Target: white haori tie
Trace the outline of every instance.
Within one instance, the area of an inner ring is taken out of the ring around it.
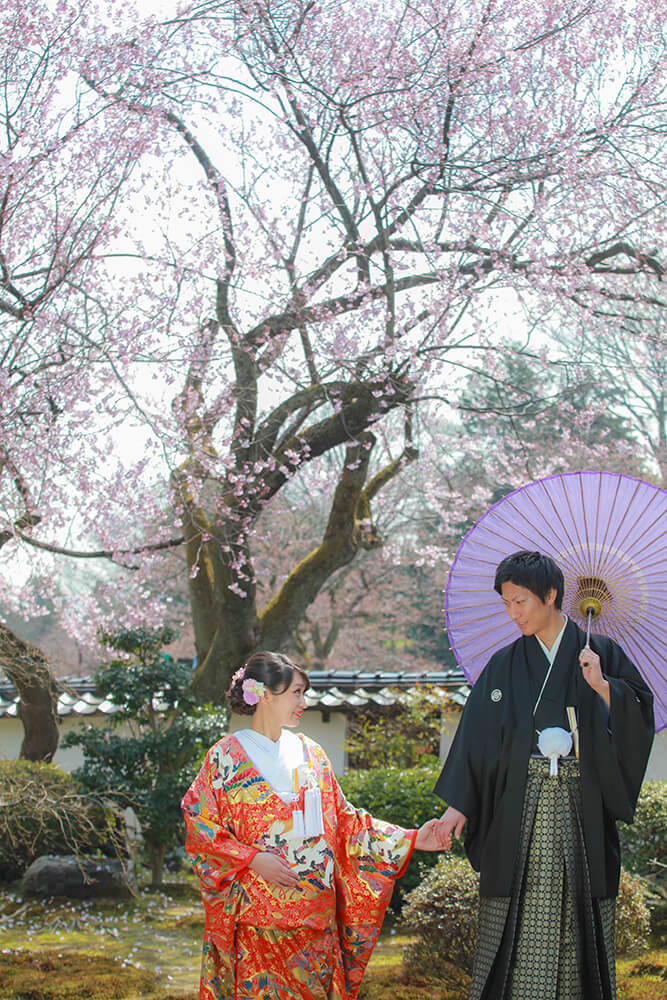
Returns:
[[[550,776],[558,776],[558,759],[566,755],[570,752],[572,745],[572,738],[571,733],[560,727],[549,727],[540,732],[538,740],[538,748],[543,755],[550,760]]]

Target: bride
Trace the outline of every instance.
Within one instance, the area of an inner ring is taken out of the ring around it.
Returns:
[[[206,914],[199,1000],[349,1000],[356,997],[364,971],[378,935],[395,880],[403,875],[414,848],[433,852],[446,847],[438,820],[430,820],[418,830],[407,830],[379,820],[352,806],[344,797],[323,748],[305,736],[291,732],[299,724],[310,682],[306,672],[280,653],[258,652],[234,675],[228,695],[232,710],[252,717],[249,728],[225,736],[209,750],[198,775],[182,801],[187,830],[186,848],[200,881]]]

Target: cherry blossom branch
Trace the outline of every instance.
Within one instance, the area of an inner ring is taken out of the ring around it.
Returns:
[[[162,542],[150,543],[130,549],[104,550],[76,550],[41,541],[26,533],[19,526],[15,526],[14,534],[29,545],[36,548],[56,554],[79,559],[96,559],[103,558],[115,561],[120,557],[145,553],[162,551],[184,545],[185,538],[182,536]]]

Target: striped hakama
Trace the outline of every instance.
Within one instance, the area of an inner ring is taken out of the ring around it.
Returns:
[[[580,770],[577,760],[566,758],[559,762],[559,774],[551,778],[547,758],[532,758],[529,762],[519,846],[513,882],[514,890],[510,897],[481,898],[478,942],[469,1000],[616,1000],[614,941],[615,899],[592,899],[583,833]]]

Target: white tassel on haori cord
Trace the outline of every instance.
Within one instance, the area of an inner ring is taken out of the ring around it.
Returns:
[[[305,837],[316,837],[324,834],[320,787],[316,786],[305,789],[304,801]]]
[[[559,757],[565,756],[570,752],[572,745],[572,738],[571,734],[561,727],[550,727],[541,731],[538,740],[538,748],[542,754],[550,760],[550,776],[558,776],[558,761]]]
[[[307,765],[301,765],[294,769],[294,789],[292,813],[292,835],[301,838],[310,838],[322,835],[324,831],[320,789],[311,763]],[[303,810],[298,808],[300,788],[304,786],[304,799]]]

